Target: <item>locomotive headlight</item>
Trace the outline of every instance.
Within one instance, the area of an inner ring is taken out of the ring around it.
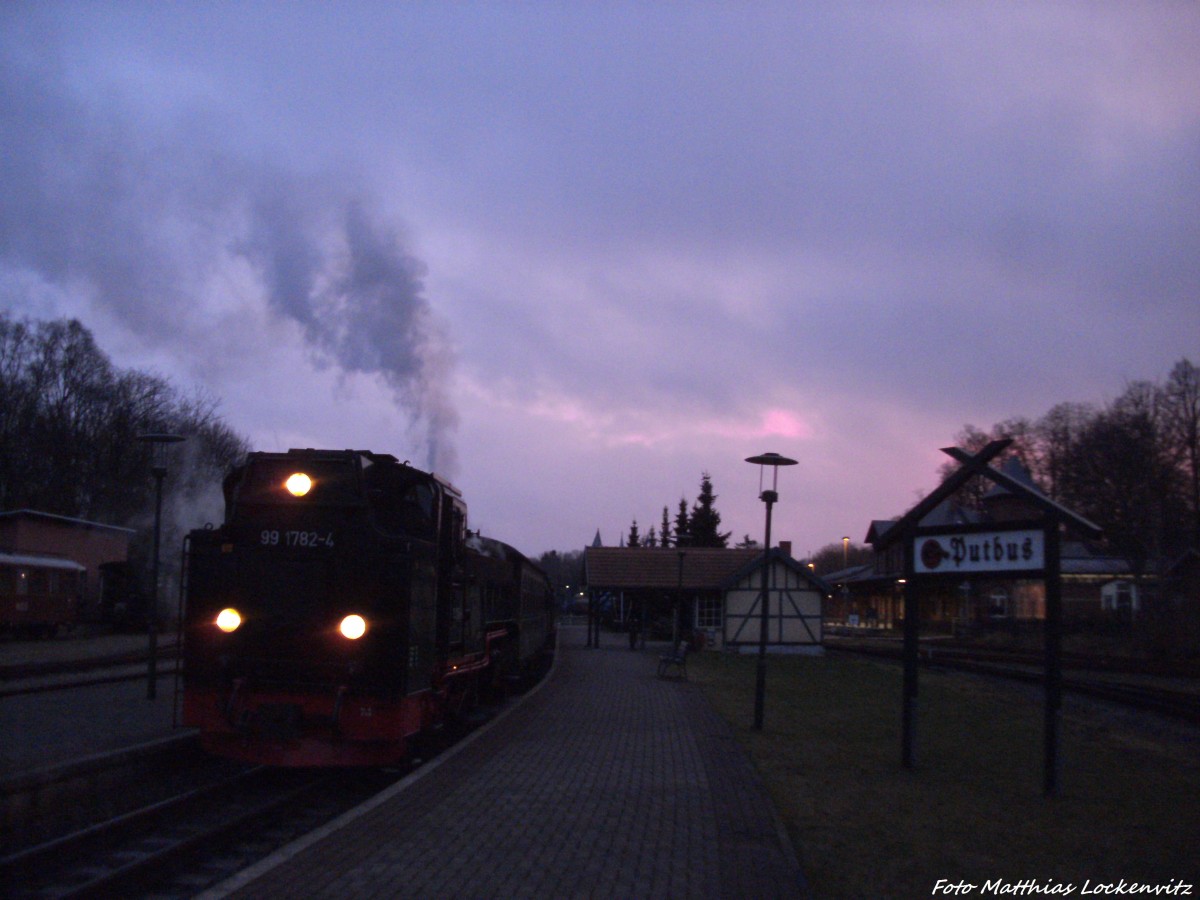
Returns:
[[[339,625],[339,632],[346,638],[352,640],[356,640],[362,637],[367,631],[367,622],[362,616],[355,614],[344,617]]]
[[[231,633],[241,626],[242,622],[242,618],[238,611],[232,608],[225,608],[216,617],[215,623],[220,630],[226,633]]]
[[[308,494],[312,487],[313,481],[306,473],[298,472],[290,475],[286,480],[284,485],[288,492],[296,497],[302,497]]]

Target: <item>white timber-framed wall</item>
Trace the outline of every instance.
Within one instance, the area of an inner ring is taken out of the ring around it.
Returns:
[[[830,593],[830,587],[804,566],[774,549],[770,556],[768,574],[768,593],[769,599],[767,641],[768,652],[818,654],[823,652],[823,613],[825,596]],[[721,648],[739,652],[756,652],[761,638],[762,557],[731,577],[724,587],[724,611],[720,642]]]

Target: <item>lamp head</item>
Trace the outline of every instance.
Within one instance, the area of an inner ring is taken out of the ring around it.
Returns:
[[[186,438],[182,435],[160,432],[137,434],[137,440],[151,445],[152,470],[157,474],[165,472],[165,445],[183,442]]]
[[[756,456],[746,458],[746,462],[760,466],[760,486],[761,498],[764,502],[771,503],[777,501],[778,497],[776,491],[778,480],[778,467],[796,465],[797,461],[773,452],[769,452]],[[763,472],[767,467],[771,467],[773,472],[772,489],[768,491],[762,491]]]

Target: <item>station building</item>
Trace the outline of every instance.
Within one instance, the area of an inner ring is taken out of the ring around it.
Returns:
[[[1128,559],[1105,550],[1103,546],[1066,534],[1063,539],[1060,556],[1061,590],[1064,619],[1077,623],[1127,618],[1138,613],[1158,586],[1146,571],[1139,573]],[[925,630],[951,633],[983,625],[1040,621],[1045,619],[1045,592],[1042,580],[979,575],[964,577],[961,582],[927,586],[921,600],[921,619]],[[876,550],[873,563],[826,574],[832,592],[827,611],[829,625],[888,629],[899,628],[903,620],[903,547],[890,533],[897,520],[873,520],[865,538]],[[998,524],[1030,518],[1037,511],[998,484],[984,495],[981,509],[965,508],[948,498],[921,521],[923,526],[974,526],[989,523]],[[1029,472],[1013,457],[1000,470],[1036,490]]]
[[[763,565],[768,565],[768,649],[774,652],[806,653],[819,652],[823,643],[824,604],[831,586],[791,556],[790,544],[783,542],[765,557],[759,548],[587,547],[584,554],[585,577],[594,610],[614,627],[644,629],[654,640],[677,637],[705,647],[738,652],[757,650],[760,638]]]

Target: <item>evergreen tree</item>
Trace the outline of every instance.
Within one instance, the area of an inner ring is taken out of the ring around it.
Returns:
[[[674,531],[675,533],[675,546],[686,546],[690,544],[689,527],[689,518],[687,500],[681,497],[675,519]]]
[[[644,542],[644,546],[653,548],[658,546],[658,541],[655,529],[652,526]]]
[[[631,525],[631,527],[627,541],[627,546],[631,548],[635,548],[640,546],[640,539],[638,527],[636,518],[634,519]]]
[[[668,511],[668,507],[664,506],[662,511],[661,532],[661,544],[664,548],[670,546],[670,527]]]
[[[700,492],[691,512],[688,529],[691,540],[691,546],[726,548],[731,532],[722,533],[719,529],[721,518],[715,507],[716,498],[709,473],[703,471]]]

